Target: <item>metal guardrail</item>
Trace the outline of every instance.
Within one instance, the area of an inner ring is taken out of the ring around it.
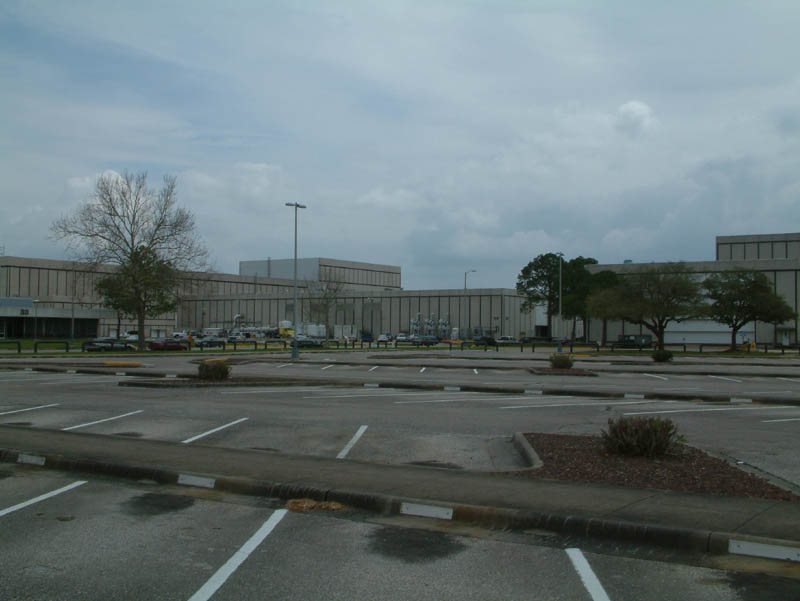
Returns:
[[[17,349],[17,353],[21,355],[21,344],[19,341],[3,340],[1,342],[0,340],[0,345],[15,345]]]

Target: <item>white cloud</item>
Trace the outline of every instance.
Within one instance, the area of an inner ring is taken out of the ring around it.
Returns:
[[[656,119],[652,110],[646,103],[636,100],[632,100],[621,105],[617,110],[615,117],[615,125],[618,131],[633,137],[653,132],[658,126],[658,120]]]

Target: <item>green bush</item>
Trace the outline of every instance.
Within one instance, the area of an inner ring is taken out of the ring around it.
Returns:
[[[231,366],[223,361],[211,361],[200,363],[198,369],[198,377],[203,380],[213,380],[215,381],[228,379],[231,370]]]
[[[651,355],[651,356],[655,362],[670,362],[673,358],[673,352],[666,350],[655,350]]]
[[[602,431],[602,437],[606,450],[613,453],[635,456],[644,456],[650,458],[665,455],[675,445],[683,442],[684,438],[678,434],[677,427],[670,419],[663,419],[659,417],[621,417],[616,420],[608,419],[608,431]]]
[[[552,368],[557,369],[570,369],[573,365],[573,361],[569,355],[563,354],[550,354],[550,363]]]

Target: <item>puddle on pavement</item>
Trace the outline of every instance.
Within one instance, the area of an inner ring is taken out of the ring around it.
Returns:
[[[391,527],[383,527],[373,531],[368,535],[369,541],[369,551],[383,556],[401,560],[407,563],[423,563],[445,558],[461,552],[466,549],[466,545],[457,538],[442,532]]]
[[[140,516],[153,516],[186,509],[192,506],[195,501],[193,498],[182,495],[178,495],[158,493],[147,493],[132,498],[128,500],[123,504],[127,513]]]

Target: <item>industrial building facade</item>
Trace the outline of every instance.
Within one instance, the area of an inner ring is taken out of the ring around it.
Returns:
[[[330,335],[372,333],[429,332],[446,337],[457,327],[462,337],[486,333],[515,336],[537,333],[535,320],[544,325],[543,312],[528,313],[521,310],[523,300],[514,289],[426,290],[409,291],[401,289],[401,267],[318,258],[298,260],[298,321],[328,322],[334,330]],[[0,334],[6,338],[32,337],[49,338],[106,336],[136,329],[135,319],[104,308],[95,290],[97,281],[112,270],[107,266],[93,272],[81,263],[14,257],[0,257]],[[293,260],[242,261],[239,274],[186,273],[176,311],[146,320],[146,338],[169,336],[173,330],[214,327],[229,329],[235,326],[269,326],[293,319]],[[323,319],[319,314],[321,284],[337,288],[328,302],[329,319]],[[547,335],[544,326],[539,325],[538,334]]]
[[[298,260],[298,317],[301,322],[324,323],[333,329],[331,336],[409,332],[431,333],[448,338],[455,327],[462,339],[482,334],[548,337],[544,306],[531,313],[522,311],[523,298],[513,289],[477,289],[403,290],[401,268],[396,266],[318,258]],[[53,338],[105,336],[136,329],[135,320],[103,307],[95,288],[97,281],[112,270],[109,266],[92,271],[85,264],[63,261],[0,256],[0,336],[7,338]],[[294,263],[292,259],[241,261],[239,274],[187,273],[183,282],[176,311],[146,320],[146,338],[167,336],[177,329],[230,328],[234,326],[273,326],[293,318]],[[796,312],[800,307],[800,233],[767,235],[725,236],[716,237],[716,261],[685,263],[701,280],[704,275],[734,268],[762,271],[773,283],[776,290]],[[728,343],[731,335],[728,328],[710,321],[694,320],[669,325],[666,343]],[[781,324],[753,323],[740,331],[743,340],[772,344],[797,344],[800,338],[797,320]],[[606,323],[606,339],[612,341],[620,334],[649,333],[640,326],[621,322]],[[640,268],[641,264],[590,265],[592,271],[608,269],[624,274]],[[603,323],[592,319],[587,325],[588,339],[601,340]],[[562,336],[571,330],[571,324],[560,323],[556,317],[553,332]],[[319,315],[323,304],[325,316]]]
[[[724,236],[716,236],[716,261],[688,262],[683,264],[696,274],[699,282],[709,274],[737,268],[762,272],[772,282],[775,292],[781,296],[797,314],[800,309],[800,233],[783,234]],[[706,320],[688,320],[680,323],[670,323],[665,334],[665,343],[670,344],[715,344],[728,344],[730,340],[730,329],[724,325]],[[800,339],[798,321],[794,320],[779,325],[757,322],[748,324],[739,331],[740,340],[768,344],[796,345]],[[641,326],[617,321],[607,323],[606,339],[614,342],[619,334],[646,334],[650,332]],[[589,266],[590,271],[611,270],[623,275],[645,267],[660,267],[668,264],[663,263],[635,264],[626,263]],[[600,340],[602,336],[602,323],[593,319],[588,328],[590,338]]]

